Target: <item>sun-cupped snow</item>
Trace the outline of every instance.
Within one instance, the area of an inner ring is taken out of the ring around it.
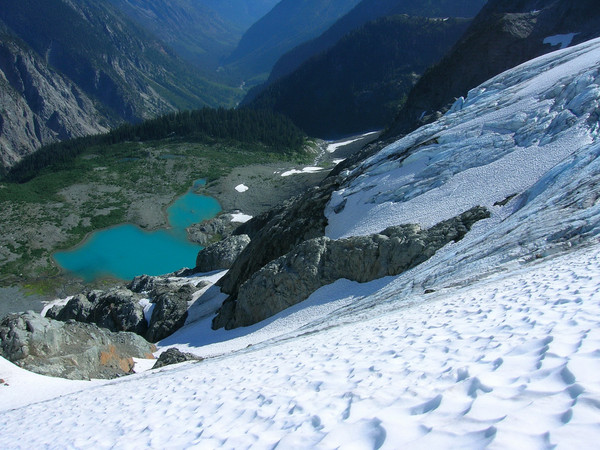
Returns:
[[[54,392],[55,398],[5,410],[0,417],[0,447],[7,448],[73,447],[78,448],[310,448],[485,448],[592,448],[600,437],[600,303],[600,256],[598,246],[543,260],[469,286],[413,296],[406,304],[394,293],[401,278],[363,284],[363,298],[356,298],[352,282],[328,294],[338,301],[354,296],[355,303],[313,325],[267,345],[251,346],[236,353],[131,376],[68,394]],[[51,391],[56,386],[37,376],[37,389]]]
[[[415,222],[427,227],[479,204],[490,208],[491,218],[476,223],[461,241],[445,246],[427,261],[401,275],[360,284],[343,279],[317,290],[304,302],[250,328],[211,331],[210,320],[226,296],[215,286],[206,286],[191,305],[185,327],[159,343],[159,352],[171,346],[205,357],[203,361],[152,370],[108,382],[76,382],[26,375],[0,358],[0,448],[331,448],[434,449],[457,448],[595,448],[600,438],[600,144],[600,39],[542,57],[505,73],[474,89],[440,120],[409,135],[362,163],[333,197],[328,209],[328,236],[335,237],[375,233],[391,225]],[[214,283],[224,272],[207,276]]]

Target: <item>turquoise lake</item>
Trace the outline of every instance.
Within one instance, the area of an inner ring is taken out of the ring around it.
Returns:
[[[166,211],[171,229],[148,232],[130,224],[126,224],[95,232],[79,246],[72,250],[54,253],[54,258],[61,267],[89,282],[107,276],[127,280],[139,275],[160,275],[178,270],[184,267],[194,267],[197,253],[202,247],[187,240],[185,228],[191,225],[216,216],[221,210],[219,203],[213,198],[195,194],[192,190],[175,201]],[[194,188],[198,187],[203,181],[196,181]]]

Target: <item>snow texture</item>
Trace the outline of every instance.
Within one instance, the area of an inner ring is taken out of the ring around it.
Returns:
[[[571,43],[573,39],[578,33],[571,33],[567,34],[556,35],[550,36],[544,39],[543,44],[549,44],[552,46],[556,46],[560,45],[560,49],[567,48]]]
[[[195,296],[185,327],[158,344],[161,352],[171,345],[207,358],[110,381],[73,382],[28,374],[0,358],[0,448],[287,448],[362,449],[596,448],[600,435],[600,144],[598,137],[600,96],[600,39],[546,55],[503,74],[473,90],[444,117],[382,150],[348,175],[349,181],[334,195],[328,209],[328,236],[335,237],[375,233],[391,225],[414,222],[429,226],[478,205],[488,206],[492,218],[477,223],[461,241],[447,245],[424,263],[403,274],[362,284],[341,280],[317,290],[308,300],[256,325],[230,331],[210,329],[210,321],[225,297],[216,286],[208,286]],[[224,272],[206,276],[213,284]]]
[[[235,187],[235,190],[240,193],[246,192],[246,191],[250,189],[245,185],[244,184],[240,184]]]

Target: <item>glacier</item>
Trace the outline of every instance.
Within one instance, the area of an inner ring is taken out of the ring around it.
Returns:
[[[110,381],[71,382],[27,373],[0,358],[0,447],[5,448],[346,448],[595,448],[600,435],[600,138],[600,43],[599,39],[546,55],[503,73],[474,89],[437,122],[421,128],[385,148],[346,173],[346,182],[334,193],[327,208],[327,236],[335,238],[376,233],[389,226],[412,223],[428,227],[478,205],[488,207],[492,217],[477,223],[462,241],[446,245],[428,261],[400,275],[360,284],[342,279],[315,292],[308,300],[254,326],[230,331],[210,329],[211,316],[223,298],[216,287],[208,287],[192,307],[186,327],[158,344],[162,352],[171,345],[207,358],[201,362],[181,364]]]

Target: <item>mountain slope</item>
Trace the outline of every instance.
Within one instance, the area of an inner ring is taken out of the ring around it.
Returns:
[[[438,116],[437,111],[445,111],[455,98],[466,95],[469,90],[493,76],[530,59],[561,47],[561,41],[566,45],[573,45],[600,35],[600,10],[595,0],[583,0],[575,2],[568,0],[491,0],[482,10],[469,29],[448,55],[435,67],[428,71],[411,92],[405,105],[387,135],[392,137],[411,131],[420,124],[434,119]]]
[[[268,82],[270,83],[292,72],[310,58],[332,47],[345,35],[369,22],[382,17],[394,15],[405,14],[412,16],[433,17],[474,17],[487,0],[437,0],[425,2],[416,2],[408,0],[363,0],[318,37],[314,39],[299,45],[282,56],[273,67]]]
[[[229,22],[233,23],[241,29],[245,31],[253,24],[269,12],[280,0],[231,0],[227,1],[217,0],[200,0],[200,3],[207,6]]]
[[[273,83],[247,105],[253,108],[273,110],[286,115],[310,135],[325,138],[333,138],[385,127],[394,117],[403,99],[426,68],[440,60],[467,28],[469,21],[453,19],[446,20],[419,18],[404,16],[390,16],[370,23],[343,38],[331,49],[309,60],[293,73]],[[246,104],[248,95],[242,104]]]
[[[110,0],[112,4],[122,11],[135,22],[151,32],[171,47],[185,60],[195,64],[206,73],[213,71],[218,67],[220,60],[232,51],[241,37],[243,31],[238,25],[234,25],[201,2],[188,0]]]
[[[107,131],[108,120],[97,108],[94,102],[72,82],[47,66],[46,62],[17,38],[2,30],[0,25],[0,104],[2,108],[0,112],[0,171],[14,164],[23,157],[43,145],[59,140]]]
[[[89,95],[99,100],[120,118],[128,121],[137,120],[180,108],[188,108],[206,105],[216,105],[225,100],[229,94],[226,90],[204,81],[186,67],[163,43],[126,20],[105,0],[98,1],[80,0],[69,2],[62,0],[41,1],[37,0],[25,0],[5,5],[0,11],[0,18],[22,39],[52,66],[70,78]]]
[[[426,227],[478,203],[489,208],[492,217],[475,225],[459,242],[448,244],[427,261],[405,273],[362,284],[342,279],[313,293],[308,300],[254,326],[228,332],[209,330],[215,305],[222,297],[215,288],[206,288],[203,277],[187,279],[202,294],[192,307],[187,327],[159,344],[161,352],[171,345],[193,351],[207,359],[102,383],[96,381],[67,384],[29,375],[0,359],[7,401],[2,406],[0,444],[6,448],[55,446],[94,447],[150,446],[154,447],[403,448],[552,448],[590,447],[599,437],[600,391],[597,375],[600,365],[600,307],[598,300],[600,269],[600,204],[597,193],[600,182],[600,138],[597,113],[600,102],[600,38],[538,58],[494,78],[472,91],[465,102],[456,102],[451,113],[392,144],[344,174],[327,210],[329,239],[375,233],[373,239],[386,240],[379,232],[390,224],[419,223]]]
[[[276,60],[287,51],[301,43],[317,36],[359,2],[361,0],[282,0],[266,15],[248,29],[235,49],[226,61],[229,68],[239,73],[248,80],[256,76],[267,76]]]
[[[5,104],[3,113],[4,129],[22,130],[19,138],[4,138],[1,150],[3,163],[10,165],[21,155],[32,152],[38,146],[55,140],[97,132],[122,121],[134,122],[178,109],[191,109],[203,106],[232,105],[240,95],[240,91],[209,82],[191,69],[162,42],[128,20],[106,0],[95,1],[87,0],[68,1],[64,0],[25,0],[18,2],[8,2],[0,8],[0,18],[7,41],[22,42],[29,60],[36,59],[29,66],[32,71],[24,74],[20,56],[4,56],[2,71],[22,98]],[[21,112],[25,107],[36,113],[45,110],[37,120],[37,130],[28,130]],[[17,85],[19,76],[29,85],[30,96]],[[52,119],[46,117],[57,111]]]

